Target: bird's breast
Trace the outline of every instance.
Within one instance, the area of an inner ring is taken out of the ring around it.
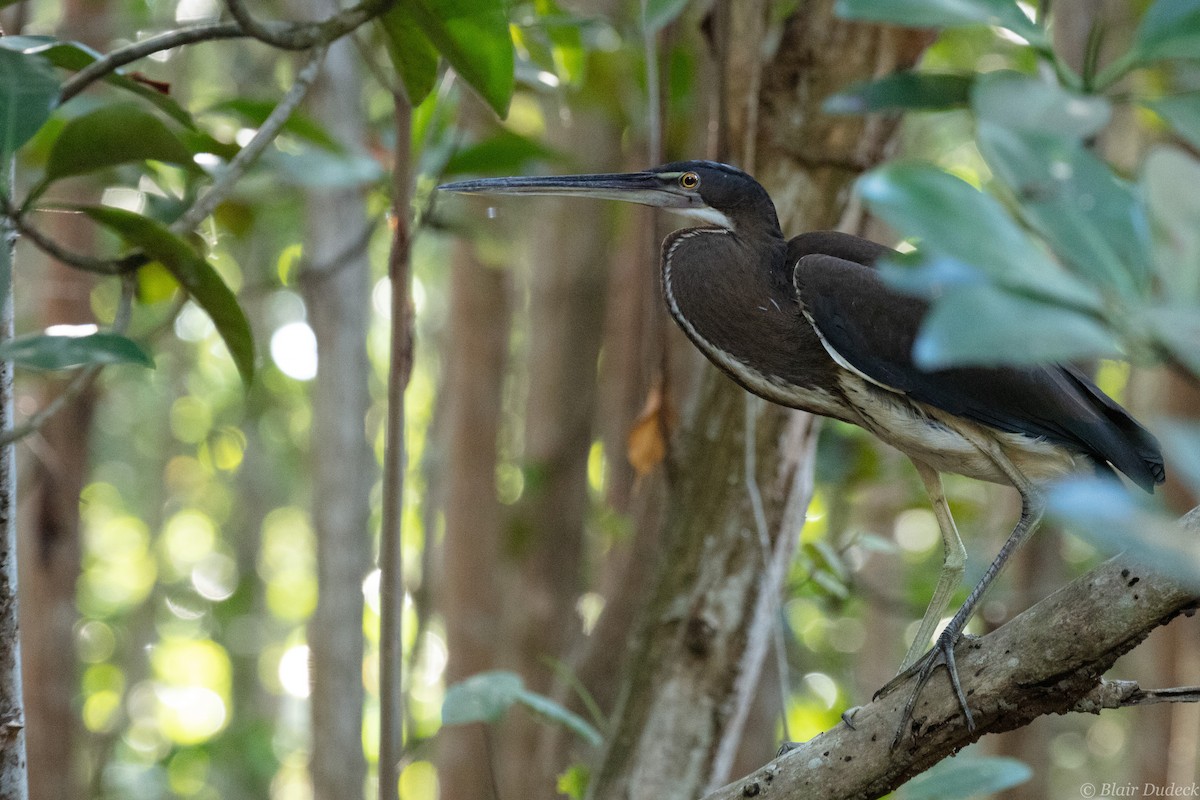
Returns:
[[[662,290],[670,314],[682,330],[710,361],[749,391],[774,403],[846,420],[846,411],[832,383],[835,367],[803,317],[788,282],[771,280],[771,255],[743,245],[732,231],[710,227],[677,231],[664,242],[662,266]]]

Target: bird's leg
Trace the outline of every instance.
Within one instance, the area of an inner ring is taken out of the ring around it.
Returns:
[[[876,698],[886,695],[915,675],[916,683],[905,705],[892,747],[897,747],[909,725],[919,695],[937,667],[944,666],[967,723],[968,730],[974,730],[974,720],[967,703],[959,678],[954,655],[954,647],[983,596],[1005,567],[1010,557],[1024,542],[1036,527],[1042,516],[1043,504],[1034,487],[1006,456],[995,441],[963,431],[968,439],[995,463],[1018,490],[1021,496],[1022,506],[1021,515],[1014,529],[963,604],[940,634],[933,648],[875,694]]]
[[[943,563],[937,584],[919,628],[899,669],[901,674],[907,671],[926,650],[931,637],[948,605],[951,598],[961,582],[965,567],[966,553],[945,497],[940,474],[930,466],[914,458],[913,462],[929,496],[942,538],[943,546]]]
[[[969,730],[974,730],[974,719],[966,703],[965,694],[960,683],[954,656],[954,647],[983,596],[1005,566],[1010,556],[1026,540],[1042,517],[1041,501],[1031,494],[1022,494],[1022,513],[1017,525],[964,603],[940,634],[933,649],[879,691],[876,697],[887,694],[915,674],[918,679],[906,703],[892,747],[897,746],[909,724],[915,704],[922,690],[938,666],[945,666]]]

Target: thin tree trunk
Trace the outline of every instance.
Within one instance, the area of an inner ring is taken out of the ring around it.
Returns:
[[[592,798],[693,797],[724,780],[767,647],[784,572],[808,498],[813,431],[809,417],[773,407],[747,413],[742,390],[711,372],[676,444],[678,480],[672,485],[665,531],[666,553],[653,599],[645,613],[633,669],[610,748],[589,789]],[[830,2],[809,3],[787,21],[780,48],[766,68],[755,68],[762,40],[725,38],[747,30],[762,30],[762,6],[725,2],[715,5],[712,31],[716,53],[725,70],[723,109],[737,120],[717,139],[757,162],[756,174],[776,199],[785,232],[838,225],[851,179],[881,156],[891,139],[894,122],[834,119],[819,113],[823,98],[847,83],[912,63],[928,40],[928,35],[847,23],[832,17]],[[770,556],[764,552],[747,497],[747,478],[751,476],[762,494]],[[746,475],[745,424],[756,422],[754,472]]]
[[[0,446],[0,800],[24,800],[28,796],[25,719],[22,694],[21,649],[18,633],[19,624],[16,499],[16,479],[14,445]],[[13,337],[13,296],[12,273],[14,263],[15,233],[9,226],[5,217],[0,217],[0,342]],[[13,369],[11,361],[0,361],[0,430],[7,430],[13,426]],[[11,161],[0,161],[0,185],[11,194]]]
[[[444,621],[448,656],[445,673],[447,686],[497,666],[500,627],[499,591],[496,576],[500,557],[501,507],[496,494],[497,445],[509,340],[508,273],[480,263],[471,241],[456,242],[451,271],[448,348],[446,359],[444,429],[446,440],[445,531],[441,547],[440,573],[435,584],[435,597]],[[442,800],[494,800],[493,755],[487,739],[492,732],[481,725],[444,727],[439,731],[437,759]]]
[[[589,503],[587,474],[597,390],[596,373],[604,317],[613,206],[587,207],[577,202],[552,202],[543,211],[545,221],[534,230],[529,312],[528,386],[524,418],[524,493],[513,511],[505,551],[512,565],[510,599],[505,627],[506,661],[535,692],[548,693],[555,678],[549,660],[563,661],[581,626],[575,604],[582,592],[585,548],[584,529]],[[503,734],[504,789],[518,797],[555,796],[553,777],[528,766],[545,723],[527,714],[509,715]],[[582,110],[567,125],[551,121],[548,139],[552,146],[587,154],[587,171],[610,172],[619,168],[619,128],[604,111]],[[587,224],[578,224],[580,214],[587,214]]]
[[[89,442],[97,394],[91,386],[44,425],[32,447],[25,507],[20,515],[22,531],[18,541],[22,590],[22,632],[31,798],[35,800],[57,800],[77,796],[72,751],[78,717],[71,703],[78,691],[74,631],[78,616],[74,594],[81,567],[79,499],[89,466]],[[40,308],[42,325],[83,323],[91,319],[90,293],[95,281],[82,272],[51,261],[42,269],[44,298]],[[88,252],[91,235],[77,220],[65,219],[56,225],[55,238],[79,252]],[[65,388],[66,380],[49,380],[41,393],[40,403],[48,402]]]
[[[362,745],[363,703],[363,604],[362,583],[371,564],[371,540],[368,527],[375,458],[363,431],[369,403],[366,326],[370,304],[370,272],[365,246],[368,222],[361,189],[341,189],[309,193],[302,288],[318,349],[318,372],[314,383],[311,452],[313,474],[312,513],[317,545],[318,603],[307,630],[312,659],[312,746],[310,764],[315,799],[328,800],[360,795],[367,775]],[[316,119],[349,148],[359,147],[364,137],[359,75],[353,46],[344,40],[330,47],[322,75],[310,92],[309,108]]]
[[[21,532],[18,537],[22,600],[22,663],[26,709],[30,797],[34,800],[67,800],[79,794],[73,754],[79,725],[73,703],[78,692],[74,629],[77,621],[76,586],[81,567],[79,499],[90,464],[89,444],[97,394],[91,385],[38,432],[29,466],[27,503],[20,515]],[[90,293],[96,282],[92,276],[50,260],[40,272],[40,320],[43,325],[84,323],[92,319]],[[65,2],[59,36],[103,48],[109,28],[107,2]],[[51,236],[75,252],[89,252],[93,247],[92,227],[68,215],[56,215]],[[43,404],[63,391],[67,381],[51,379],[45,383],[40,400]],[[99,198],[94,188],[73,197],[75,202]]]

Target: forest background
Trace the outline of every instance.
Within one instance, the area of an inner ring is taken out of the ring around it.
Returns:
[[[625,171],[680,158],[718,158],[747,168],[773,193],[786,232],[838,227],[892,243],[918,240],[927,259],[893,268],[911,290],[950,296],[929,345],[944,362],[1088,359],[1101,386],[1162,435],[1172,478],[1153,512],[1088,493],[1058,509],[1076,533],[1050,528],[1033,539],[989,599],[975,630],[988,632],[1125,546],[1193,581],[1196,560],[1138,537],[1194,505],[1197,482],[1200,231],[1200,12],[1193,3],[1057,2],[1032,9],[1002,0],[817,1],[400,2],[379,20],[371,2],[360,18],[321,3],[67,1],[0,3],[4,108],[34,114],[6,119],[4,221],[20,233],[11,267],[17,338],[4,354],[18,363],[15,397],[21,633],[30,797],[326,798],[399,793],[406,798],[600,797],[663,783],[701,793],[768,763],[783,736],[802,741],[830,728],[892,676],[932,589],[941,557],[936,523],[911,465],[858,429],[764,406],[712,371],[668,321],[657,291],[658,242],[675,221],[617,204],[440,198],[436,184],[465,175]],[[1200,778],[1200,705],[1166,704],[1052,717],[986,739],[900,791],[903,796],[1074,797],[1088,785],[1191,786]],[[743,587],[712,639],[728,660],[706,666],[691,733],[635,748],[674,679],[653,670],[680,661],[654,638],[671,587],[698,598],[718,585]],[[949,477],[946,488],[969,551],[967,587],[989,561],[1019,510],[1012,492]],[[1198,682],[1198,621],[1186,617],[1154,633],[1112,671],[1150,688]],[[97,84],[83,81],[89,61],[177,29],[210,32],[154,50]],[[1016,247],[962,282],[957,251],[991,239]],[[1030,246],[1039,274],[998,263]],[[261,20],[327,18],[337,23],[284,30]],[[402,566],[404,593],[394,588],[377,564]],[[669,739],[695,759],[670,759]]]

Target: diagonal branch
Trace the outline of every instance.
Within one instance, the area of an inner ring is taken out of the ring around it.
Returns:
[[[211,214],[216,207],[227,197],[248,169],[274,140],[293,113],[303,100],[319,73],[327,48],[323,45],[313,49],[306,64],[301,68],[291,88],[258,129],[253,137],[215,177],[212,185],[170,226],[176,234],[190,231]]]
[[[217,22],[197,25],[164,32],[116,49],[80,70],[63,84],[59,98],[61,104],[72,98],[96,81],[115,71],[124,65],[156,53],[176,47],[197,42],[250,36],[235,22]]]
[[[1188,700],[1187,690],[1146,692],[1127,682],[1103,683],[1101,676],[1120,656],[1137,646],[1150,632],[1182,613],[1194,613],[1199,598],[1173,581],[1141,566],[1125,554],[1106,562],[1051,595],[989,635],[961,643],[957,649],[959,669],[978,728],[973,734],[967,732],[955,699],[939,674],[921,696],[913,718],[914,734],[906,737],[895,751],[889,748],[910,684],[857,710],[853,731],[843,723],[805,743],[753,773],[708,795],[705,800],[728,800],[753,796],[774,800],[877,798],[986,734],[1020,728],[1039,716],[1080,711],[1098,713],[1101,708],[1133,704],[1137,695],[1160,695],[1157,700]],[[1183,524],[1191,533],[1200,532],[1200,507],[1184,517]]]

